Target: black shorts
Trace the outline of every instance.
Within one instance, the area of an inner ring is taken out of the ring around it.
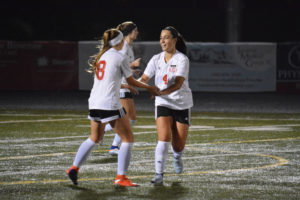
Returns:
[[[89,114],[88,117],[89,119],[94,121],[98,121],[102,123],[110,122],[111,121],[124,117],[126,114],[126,112],[124,108],[122,108],[118,110],[105,110],[93,109],[89,110]]]
[[[169,116],[173,117],[174,122],[175,121],[189,125],[190,125],[190,121],[191,109],[177,110],[172,109],[162,106],[157,106],[155,109],[155,119],[162,116]]]
[[[120,99],[124,99],[128,98],[133,99],[133,96],[131,92],[120,92]]]

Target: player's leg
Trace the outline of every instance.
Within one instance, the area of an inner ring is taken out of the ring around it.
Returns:
[[[79,170],[82,165],[86,160],[90,154],[95,145],[101,140],[102,140],[104,131],[104,125],[100,122],[91,120],[90,122],[91,124],[91,133],[90,137],[83,142],[80,146],[76,154],[72,167],[67,170],[67,172],[69,177],[76,186],[77,184],[77,175]]]
[[[114,127],[114,131],[117,132],[122,140],[118,156],[118,171],[117,176],[114,183],[115,185],[126,186],[137,186],[137,184],[131,182],[126,176],[127,171],[130,163],[132,147],[133,147],[134,137],[131,129],[129,119],[128,121],[127,115],[123,117],[116,120],[111,123],[112,127]]]
[[[125,109],[130,120],[136,120],[136,110],[134,102],[134,99],[132,98],[129,98],[125,99],[120,99],[122,105]]]
[[[120,101],[123,107],[126,111],[126,115],[128,116],[130,120],[130,124],[132,125],[135,123],[136,119],[136,111],[133,98],[121,98]],[[118,134],[115,134],[115,136],[109,151],[110,156],[111,155],[118,155],[119,150],[119,146],[121,143],[121,139]]]
[[[174,163],[174,169],[177,174],[179,174],[182,172],[183,168],[182,156],[184,152],[184,148],[186,143],[186,141],[188,134],[188,130],[189,126],[187,124],[183,124],[179,122],[176,122],[172,132],[172,148]]]
[[[165,116],[163,115],[168,115],[168,109],[160,108],[156,108],[156,124],[158,135],[158,142],[155,151],[155,176],[151,181],[151,183],[158,184],[159,184],[163,182],[163,175],[165,167],[165,164],[168,154],[169,145],[171,140],[171,136],[173,123],[173,118],[170,116]]]
[[[182,156],[184,152],[184,149],[186,142],[188,134],[189,127],[190,121],[190,111],[191,110],[187,109],[186,110],[178,111],[174,111],[173,114],[174,118],[176,122],[173,124],[172,133],[172,149],[174,161],[174,169],[177,174],[179,174],[183,171],[183,167]]]

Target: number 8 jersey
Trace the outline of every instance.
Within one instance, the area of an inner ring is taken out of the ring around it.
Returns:
[[[121,81],[123,76],[127,78],[133,75],[129,65],[129,61],[127,57],[123,55],[118,51],[112,48],[108,49],[101,57],[98,63],[97,70],[94,77],[94,83],[91,92],[89,100],[89,109],[113,110],[117,110],[122,108],[120,101],[120,96],[119,92],[121,87]]]
[[[161,90],[165,89],[169,87],[175,83],[176,76],[184,77],[185,79],[180,89],[177,90],[167,95],[156,96],[155,101],[155,106],[164,106],[172,109],[179,110],[187,109],[193,107],[193,102],[192,93],[189,87],[188,79],[189,71],[189,59],[182,53],[177,51],[167,63],[164,61],[165,52],[161,52],[161,53],[153,56],[149,62],[144,72],[144,73],[148,78],[152,78],[155,74],[155,85]]]

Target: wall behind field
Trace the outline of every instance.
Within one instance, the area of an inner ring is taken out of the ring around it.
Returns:
[[[78,46],[77,42],[49,42],[45,41],[27,42],[5,41],[0,41],[0,89],[3,90],[78,90]]]
[[[189,82],[191,89],[196,92],[296,92],[300,92],[300,43],[218,43],[196,42],[187,42],[188,51],[187,55],[190,61]],[[0,41],[0,90],[90,90],[93,82],[93,76],[85,71],[88,69],[88,60],[90,56],[98,52],[96,46],[100,44],[96,41],[64,42],[30,42]],[[146,65],[153,55],[162,52],[158,42],[134,42],[134,50],[136,58],[141,57],[141,68],[145,69]]]

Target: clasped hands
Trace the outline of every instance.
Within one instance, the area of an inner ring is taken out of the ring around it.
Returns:
[[[160,89],[158,87],[154,86],[149,86],[151,87],[147,90],[151,93],[152,97],[150,98],[154,98],[154,96],[158,96],[162,95],[162,93]]]

